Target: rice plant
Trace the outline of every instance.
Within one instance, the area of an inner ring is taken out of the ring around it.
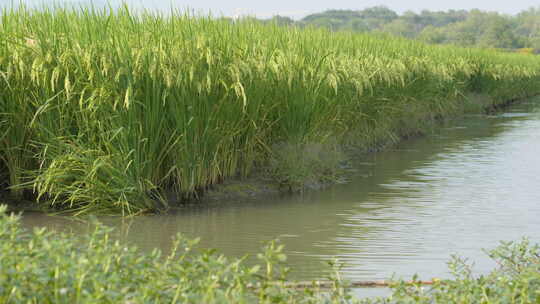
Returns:
[[[98,212],[133,214],[165,208],[170,204],[165,198],[172,192],[182,200],[197,197],[210,185],[235,176],[246,176],[269,165],[275,152],[272,147],[287,145],[323,145],[328,142],[368,149],[423,130],[427,123],[461,112],[476,101],[468,96],[484,96],[481,108],[540,93],[540,61],[539,57],[446,46],[432,46],[397,38],[262,24],[253,20],[226,20],[172,11],[170,15],[131,11],[126,7],[116,11],[108,9],[31,9],[20,7],[2,11],[0,25],[0,176],[0,184],[15,198],[30,198],[42,204],[75,210],[79,213]]]

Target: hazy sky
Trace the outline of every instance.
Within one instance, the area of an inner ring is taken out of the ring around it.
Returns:
[[[308,14],[323,11],[329,9],[350,9],[357,10],[378,5],[384,5],[400,13],[407,10],[420,11],[424,9],[433,10],[466,9],[478,8],[484,10],[497,11],[509,14],[514,14],[520,11],[534,6],[539,7],[540,1],[536,0],[267,0],[261,1],[253,0],[154,0],[125,0],[129,5],[157,9],[167,9],[172,5],[179,8],[189,8],[206,12],[210,11],[215,15],[223,15],[230,16],[250,14],[263,18],[278,14],[295,18],[300,18]],[[89,2],[119,4],[122,0],[62,0],[62,2]],[[48,3],[52,0],[0,0],[0,4],[6,4],[20,1],[31,4],[40,3]]]

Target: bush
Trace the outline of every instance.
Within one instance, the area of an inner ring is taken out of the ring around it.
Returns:
[[[478,303],[540,303],[540,246],[531,244],[526,238],[519,242],[502,242],[499,247],[486,253],[500,266],[487,275],[478,277],[473,276],[472,266],[464,259],[454,256],[449,263],[449,267],[454,276],[453,280],[437,280],[429,289],[418,285],[408,285],[401,281],[394,285],[392,298],[388,299],[377,299],[369,303]]]
[[[514,243],[505,243],[488,254],[501,266],[486,276],[474,278],[470,267],[463,259],[455,258],[449,264],[456,279],[435,281],[430,288],[399,281],[392,284],[393,293],[389,298],[367,299],[359,300],[352,297],[347,283],[340,278],[339,267],[334,267],[329,278],[331,288],[323,290],[313,284],[313,288],[299,289],[290,287],[287,283],[287,268],[282,264],[286,260],[282,245],[270,242],[258,256],[262,265],[246,266],[242,259],[230,260],[212,250],[198,252],[195,248],[197,241],[178,236],[170,253],[165,256],[157,249],[147,254],[141,253],[134,247],[124,245],[110,238],[111,230],[96,222],[92,224],[96,228],[89,235],[80,237],[48,231],[44,228],[27,231],[21,227],[19,217],[5,214],[6,206],[0,206],[0,303],[204,303],[538,303],[540,299],[540,248],[526,240]]]
[[[88,236],[76,237],[72,235],[54,233],[45,229],[34,229],[31,233],[20,227],[19,216],[5,215],[5,207],[0,207],[0,303],[182,303],[340,303],[349,299],[348,291],[338,279],[333,279],[335,288],[323,294],[320,290],[298,290],[284,287],[287,269],[282,265],[286,258],[282,251],[283,247],[273,242],[267,245],[259,257],[264,265],[249,267],[243,264],[243,259],[230,260],[212,250],[199,252],[193,250],[198,240],[189,240],[179,235],[170,254],[164,257],[158,249],[146,255],[136,249],[110,240],[110,229],[94,222],[96,229]]]

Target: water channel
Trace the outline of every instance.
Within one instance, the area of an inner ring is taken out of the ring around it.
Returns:
[[[344,275],[351,280],[389,279],[393,276],[409,278],[416,273],[423,279],[428,280],[433,277],[449,277],[446,263],[452,254],[470,258],[477,274],[487,273],[494,266],[482,250],[496,247],[500,240],[518,240],[525,235],[540,243],[540,162],[537,158],[540,150],[540,99],[513,105],[500,113],[488,115],[469,115],[451,122],[431,132],[427,136],[407,140],[388,150],[362,157],[355,166],[358,170],[349,183],[335,186],[327,190],[266,200],[219,203],[183,208],[165,215],[139,217],[127,220],[117,219],[103,219],[108,225],[119,226],[119,237],[145,250],[157,248],[167,251],[171,244],[171,238],[179,232],[191,237],[200,237],[202,248],[215,248],[228,256],[237,257],[249,254],[251,263],[264,242],[277,238],[285,245],[292,278],[300,280],[324,278],[328,272],[325,262],[335,256],[345,263]],[[47,226],[62,230],[83,230],[84,225],[69,219],[29,213],[22,218],[26,226]]]

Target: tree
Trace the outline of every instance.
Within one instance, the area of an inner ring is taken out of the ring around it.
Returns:
[[[443,28],[436,27],[432,25],[427,25],[422,31],[419,35],[418,38],[423,41],[429,43],[434,44],[438,44],[447,43],[448,41],[448,37]]]
[[[418,14],[412,11],[405,12],[401,15],[384,6],[376,6],[357,11],[351,10],[332,10],[307,16],[295,24],[304,25],[311,25],[328,28],[335,31],[346,30],[358,32],[379,31],[414,39],[418,39],[430,43],[448,43],[465,46],[476,46],[480,47],[512,49],[519,48],[534,48],[540,50],[540,7],[527,9],[515,16],[508,16],[493,12],[486,12],[476,9],[468,11],[464,10],[430,11],[425,10]],[[280,21],[284,24],[293,24],[291,19]]]
[[[489,19],[485,25],[484,33],[479,39],[478,43],[480,46],[494,48],[504,48],[513,49],[518,48],[523,46],[518,44],[518,40],[514,34],[511,22],[505,18],[499,15],[492,15]]]
[[[385,32],[398,36],[406,37],[408,38],[412,38],[416,37],[417,32],[416,31],[414,23],[410,23],[403,19],[396,19],[391,22],[387,24],[386,24],[382,27],[382,31]]]
[[[535,48],[540,50],[540,7],[536,8],[531,8],[527,10],[523,11],[516,16],[516,25],[515,32],[516,36],[520,37],[525,47]]]
[[[399,17],[397,13],[383,6],[375,6],[377,7],[368,8],[358,12],[359,16],[364,20],[367,27],[371,30],[381,29],[384,25],[391,22]]]

